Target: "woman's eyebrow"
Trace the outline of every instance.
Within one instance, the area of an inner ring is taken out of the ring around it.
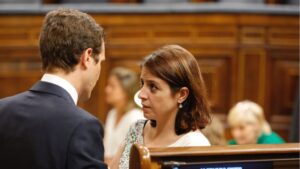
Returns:
[[[144,82],[151,83],[155,84],[157,87],[160,87],[159,83],[157,81],[150,79],[143,79]]]

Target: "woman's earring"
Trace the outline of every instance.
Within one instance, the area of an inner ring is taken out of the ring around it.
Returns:
[[[183,107],[181,103],[179,103],[179,109],[181,109]]]

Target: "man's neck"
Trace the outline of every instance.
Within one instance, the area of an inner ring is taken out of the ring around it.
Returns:
[[[73,100],[75,104],[77,104],[78,98],[78,89],[77,91],[75,84],[74,86],[74,81],[72,84],[72,80],[71,78],[67,78],[70,76],[57,73],[45,73],[42,78],[41,81],[43,81],[51,83],[59,86],[66,90],[69,93]]]

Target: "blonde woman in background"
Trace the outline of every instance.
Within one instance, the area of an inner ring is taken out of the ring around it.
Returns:
[[[141,110],[137,108],[134,102],[134,96],[137,91],[139,87],[139,80],[135,72],[125,68],[117,67],[112,70],[109,77],[107,85],[105,89],[107,103],[111,105],[112,109],[109,112],[106,119],[105,130],[104,144],[105,150],[105,159],[108,164],[110,160],[113,157],[122,141],[124,140],[127,133],[131,124],[135,122],[139,119],[143,119],[143,114]]]
[[[281,137],[271,130],[271,127],[265,119],[264,114],[262,107],[255,103],[247,100],[245,101],[238,102],[235,106],[230,109],[228,117],[228,123],[231,128],[231,132],[234,139],[227,142],[231,145],[240,144],[280,144],[285,142]]]

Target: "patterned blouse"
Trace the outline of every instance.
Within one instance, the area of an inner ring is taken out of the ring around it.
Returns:
[[[129,167],[129,160],[130,150],[133,144],[137,143],[141,145],[143,145],[143,130],[145,125],[147,121],[148,120],[138,120],[137,122],[130,127],[129,131],[126,136],[125,141],[125,148],[121,156],[119,165],[119,169],[128,169]]]
[[[131,148],[133,144],[137,143],[141,145],[144,145],[143,134],[144,127],[147,121],[148,120],[138,120],[137,122],[130,127],[129,131],[126,136],[125,141],[125,148],[121,156],[119,165],[119,169],[128,169],[129,167],[129,157]],[[210,146],[210,144],[206,137],[202,134],[200,130],[195,130],[197,131],[191,131],[185,134],[174,143],[168,146],[169,147],[173,147],[192,146]]]

